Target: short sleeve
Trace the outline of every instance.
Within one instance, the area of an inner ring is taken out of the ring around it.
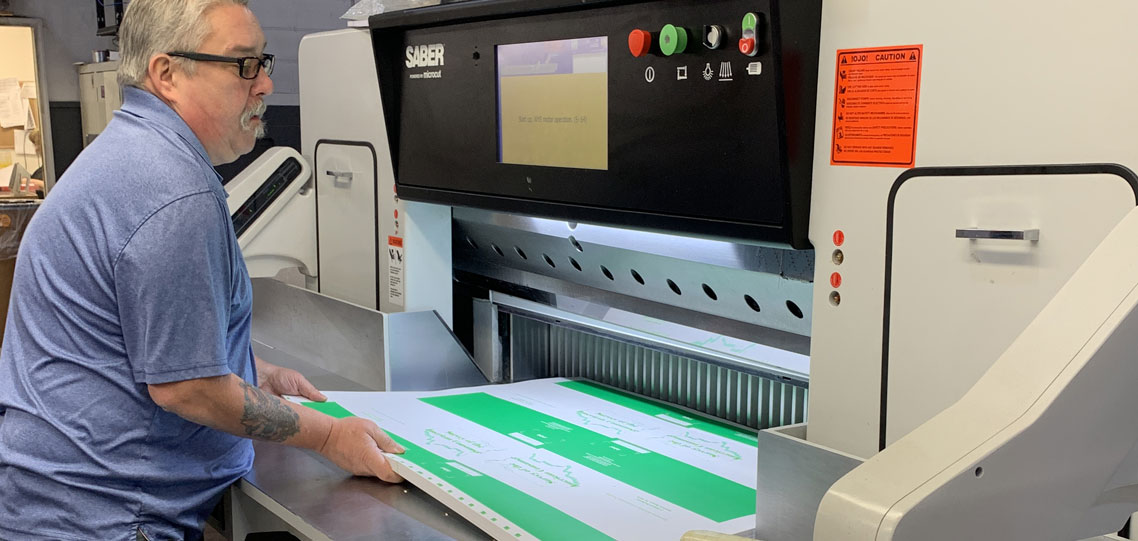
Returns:
[[[114,278],[121,326],[127,354],[136,383],[154,384],[230,374],[226,344],[232,292],[233,267],[229,241],[228,216],[222,213],[217,196],[210,191],[183,197],[161,208],[147,219],[130,238],[117,259],[114,268]]]

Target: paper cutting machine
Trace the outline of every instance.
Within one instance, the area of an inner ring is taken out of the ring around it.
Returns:
[[[313,177],[291,191],[313,220],[271,220],[258,235],[287,240],[274,264],[305,269],[298,285],[382,314],[436,310],[490,383],[556,375],[588,378],[760,429],[757,538],[767,539],[1073,539],[1117,532],[1136,504],[1128,384],[1132,217],[1138,194],[1135,71],[1126,68],[1138,7],[1122,0],[1098,2],[1075,11],[1058,2],[738,1],[479,0],[372,17],[370,28],[310,35],[300,44],[302,157],[291,156]],[[370,497],[411,521],[422,522],[402,497]],[[425,532],[454,537],[477,534],[436,519]],[[285,224],[316,227],[277,238],[270,230]],[[259,252],[246,248],[251,270]]]

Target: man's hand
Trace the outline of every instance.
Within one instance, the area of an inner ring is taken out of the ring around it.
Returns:
[[[326,400],[326,396],[316,389],[305,377],[295,370],[277,366],[255,357],[258,374],[258,387],[263,390],[279,397],[287,395],[300,396],[316,402],[322,402]]]
[[[380,450],[392,453],[404,453],[404,448],[395,442],[372,421],[356,417],[335,419],[327,439],[318,451],[341,468],[354,475],[367,476],[374,476],[391,483],[401,483],[404,479],[393,471],[391,465]]]

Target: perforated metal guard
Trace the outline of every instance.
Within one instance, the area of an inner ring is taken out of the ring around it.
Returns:
[[[541,290],[550,290],[551,280],[561,283],[563,291],[582,285],[595,292],[605,292],[680,308],[689,314],[662,318],[704,329],[699,317],[703,314],[761,328],[778,330],[804,337],[809,337],[812,303],[813,252],[609,228],[456,208],[454,260],[457,269]]]
[[[510,358],[514,371],[532,377],[583,377],[757,429],[803,422],[806,418],[808,390],[801,386],[728,368],[611,339],[572,329],[513,315],[511,319]]]

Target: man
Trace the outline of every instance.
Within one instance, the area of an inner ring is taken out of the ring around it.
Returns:
[[[298,373],[255,359],[250,346],[251,286],[226,207],[226,196],[213,165],[229,162],[251,149],[262,126],[263,98],[273,91],[263,31],[243,0],[132,0],[121,26],[123,107],[96,141],[77,158],[28,226],[19,253],[7,325],[0,356],[0,494],[0,539],[136,540],[200,537],[203,521],[225,487],[250,470],[253,454],[250,437],[317,450],[348,472],[400,482],[381,451],[403,451],[373,423],[357,418],[335,419],[277,398],[284,393],[320,400],[324,397]]]

